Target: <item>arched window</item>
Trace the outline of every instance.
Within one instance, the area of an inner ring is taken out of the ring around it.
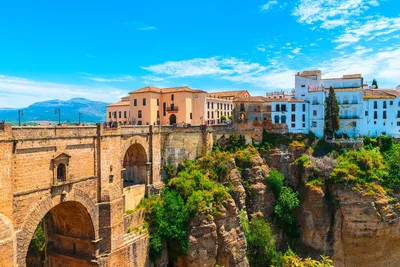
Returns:
[[[66,166],[62,163],[57,166],[57,181],[60,182],[65,182],[66,180]]]

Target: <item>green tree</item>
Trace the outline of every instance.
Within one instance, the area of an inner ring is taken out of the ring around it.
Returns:
[[[373,78],[372,85],[373,87],[374,85],[377,90],[378,88],[378,84],[376,80],[374,79]]]
[[[278,197],[284,185],[284,178],[283,174],[276,170],[271,170],[269,174],[268,182],[276,197]]]
[[[333,139],[335,134],[338,129],[339,129],[340,125],[339,112],[339,105],[336,96],[334,88],[331,86],[329,90],[329,96],[327,97],[326,106],[326,112],[325,116],[326,126],[326,130],[327,134],[330,134]]]
[[[223,122],[227,120],[226,116],[224,115],[222,115],[221,118],[221,122]]]

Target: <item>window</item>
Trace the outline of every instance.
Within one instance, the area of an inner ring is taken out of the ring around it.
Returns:
[[[393,101],[390,101],[390,105],[393,105]]]
[[[158,107],[160,102],[158,98],[157,100],[157,105]]]
[[[374,122],[375,126],[377,123],[375,120]]]
[[[137,106],[137,99],[134,99],[134,106]]]
[[[166,102],[163,102],[163,116],[166,116]]]
[[[293,114],[291,116],[291,121],[294,122],[296,121],[296,116],[297,115]]]
[[[317,127],[317,122],[315,121],[312,122],[312,127],[315,127],[313,128]]]
[[[293,124],[292,122],[291,127],[294,128],[296,127],[294,122]]]
[[[357,125],[357,123],[358,122],[355,121],[351,122],[351,126],[354,127],[358,126]]]
[[[143,106],[146,106],[146,98],[143,98]]]
[[[387,115],[386,111],[383,111],[383,119],[387,119]],[[384,103],[386,103],[385,101]]]
[[[207,116],[208,120],[210,117],[210,113],[211,112],[207,111]]]
[[[207,102],[207,108],[210,109],[210,102]]]
[[[109,118],[112,118],[112,114],[113,113],[109,112]]]
[[[117,118],[117,112],[114,112],[113,115],[114,118]]]
[[[387,102],[385,101],[383,101],[383,108],[386,109],[387,107]]]
[[[291,110],[292,112],[296,111],[296,104],[292,104],[291,106]]]
[[[304,124],[303,122],[302,127],[305,128],[305,123]]]
[[[140,109],[138,112],[138,118],[142,118],[142,111]]]
[[[192,113],[190,113],[190,119],[192,119]]]
[[[302,106],[302,111],[305,112],[306,110],[306,105],[304,103]]]
[[[286,111],[286,105],[281,105],[281,111]]]
[[[119,118],[122,118],[122,113],[123,112],[119,111]]]
[[[142,121],[138,121],[137,125],[142,125]]]
[[[302,122],[305,122],[305,118],[306,118],[304,113],[302,116]]]
[[[174,94],[171,95],[171,100],[174,101]]]
[[[57,166],[57,182],[65,182],[66,180],[66,168],[65,164],[62,163]]]
[[[231,110],[233,110],[233,104],[231,104]]]
[[[282,116],[281,117],[281,123],[286,123],[286,116],[284,115]]]
[[[212,102],[211,105],[212,107],[210,108],[214,109],[214,102]]]
[[[352,104],[358,104],[357,96],[354,95],[352,98]]]
[[[314,105],[319,103],[318,102],[318,101],[316,96],[313,96],[313,101],[312,102]]]
[[[214,119],[214,112],[212,110],[212,113],[211,111],[212,119]]]
[[[374,109],[375,109],[379,108],[377,106],[377,101],[374,101]]]
[[[376,111],[374,111],[374,119],[377,119],[378,117],[378,112]]]
[[[304,86],[306,85],[301,85],[302,88],[306,87]]]
[[[280,105],[278,104],[276,104],[276,111],[280,111]]]
[[[217,103],[217,109],[219,109],[219,103]]]
[[[368,111],[365,111],[365,116],[368,116]]]
[[[397,121],[397,126],[400,126],[400,121]]]
[[[128,112],[124,111],[124,118],[127,118],[127,113]]]
[[[240,106],[240,110],[241,112],[245,111],[245,108],[243,103],[241,103]]]
[[[398,110],[397,117],[398,118],[400,118],[400,110]]]
[[[274,118],[274,123],[278,124],[279,122],[279,115],[275,115]]]
[[[157,111],[157,119],[161,118],[160,117],[160,113],[158,109]]]
[[[224,110],[226,110],[226,104],[224,104]]]
[[[317,110],[313,110],[313,116],[317,116],[318,112],[317,114]]]

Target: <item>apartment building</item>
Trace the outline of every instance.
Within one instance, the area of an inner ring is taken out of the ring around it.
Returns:
[[[132,123],[130,113],[130,107],[129,96],[121,98],[121,101],[112,104],[107,106],[106,109],[106,113],[107,121],[110,122],[116,122],[122,125],[127,125]]]
[[[251,96],[247,90],[242,90],[240,91],[235,91],[217,92],[209,93],[207,94],[206,113],[206,118],[207,124],[211,124],[230,123],[232,119],[233,111],[233,100],[237,98],[246,98]]]

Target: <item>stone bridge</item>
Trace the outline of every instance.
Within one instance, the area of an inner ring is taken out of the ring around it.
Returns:
[[[63,126],[51,127],[12,127],[7,123],[0,123],[0,266],[37,266],[31,247],[36,228],[41,224],[43,228],[46,242],[45,266],[148,266],[148,235],[130,230],[141,225],[143,221],[143,212],[135,208],[142,198],[150,194],[157,193],[162,187],[163,166],[170,163],[176,164],[186,159],[195,159],[211,149],[216,132],[224,132],[224,128],[211,130],[205,127],[178,128],[154,126],[130,126],[104,129],[103,125],[67,127]]]

